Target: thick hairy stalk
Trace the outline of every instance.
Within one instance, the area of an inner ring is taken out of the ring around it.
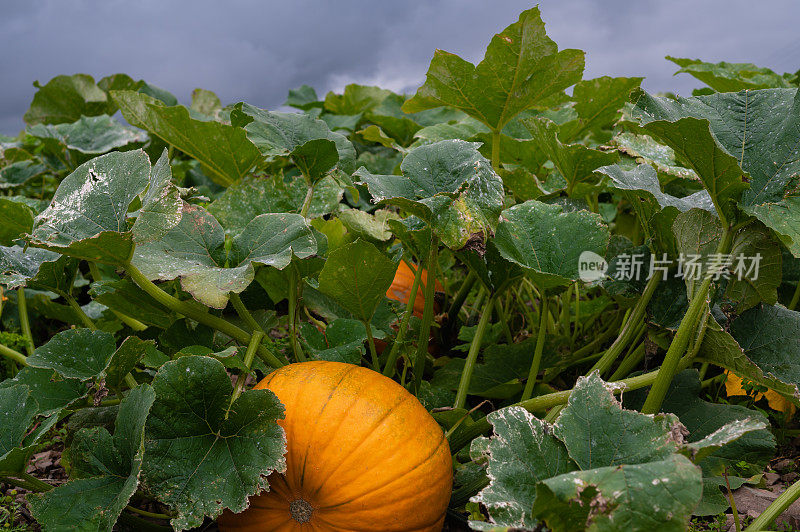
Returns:
[[[244,359],[244,364],[247,369],[238,375],[234,390],[231,399],[231,406],[241,394],[243,390],[248,373],[249,374],[257,349],[261,342],[264,336],[264,332],[260,330],[256,330],[253,334],[247,348]]]
[[[539,371],[545,341],[546,321],[546,314],[544,311],[546,308],[546,297],[542,291],[542,298],[540,306],[540,313],[539,326],[533,360],[530,367],[528,376],[522,396],[522,402],[531,398],[536,379]]]
[[[662,277],[662,273],[658,270],[648,281],[642,295],[633,308],[629,316],[625,322],[622,331],[618,337],[601,358],[589,371],[599,370],[601,375],[607,373],[608,370],[627,347],[635,337],[644,318],[647,306],[655,291]]]
[[[290,344],[295,357],[298,362],[303,362],[307,360],[298,339],[297,327],[298,315],[299,280],[295,266],[290,264],[289,270],[290,284],[289,289],[288,308]]]
[[[259,331],[263,331],[262,327],[259,325],[250,312],[243,303],[239,294],[232,292],[229,296],[231,302],[239,317],[244,321],[248,328],[250,328],[251,332]]]
[[[478,278],[474,272],[470,271],[460,287],[456,295],[452,301],[447,313],[447,322],[449,326],[453,326],[456,322],[459,313],[468,295]]]
[[[775,519],[782,513],[795,501],[800,497],[800,480],[797,480],[766,508],[745,530],[745,532],[754,532],[768,529]]]
[[[369,321],[364,321],[363,323],[365,327],[372,364],[372,369],[380,373],[380,365],[376,347],[370,323]]]
[[[433,308],[435,292],[435,284],[438,256],[438,239],[432,235],[429,256],[424,266],[427,270],[427,280],[424,293],[424,307],[423,316],[418,339],[416,356],[413,364],[414,378],[414,393],[417,394],[422,382],[430,335],[431,328],[433,321]]]
[[[22,366],[27,366],[26,356],[21,353],[2,344],[0,344],[0,355],[5,357],[13,361]]]
[[[17,289],[17,304],[21,330],[26,342],[26,350],[29,356],[32,355],[35,349],[35,345],[33,341],[27,310],[27,303],[23,286]]]
[[[128,263],[123,266],[134,282],[158,302],[164,306],[176,312],[229,336],[241,344],[246,345],[250,343],[251,335],[235,325],[196,306],[178,299],[164,291],[149,280],[132,264]],[[265,363],[276,368],[286,364],[280,360],[261,343],[257,349],[257,353]]]
[[[93,321],[89,317],[83,310],[77,302],[73,297],[69,295],[64,295],[65,299],[69,305],[76,313],[84,326],[92,330],[97,330],[97,328]]]
[[[399,351],[408,329],[413,310],[414,305],[421,280],[422,267],[420,266],[415,268],[415,276],[411,288],[411,295],[407,303],[396,337],[389,354],[383,372],[384,375],[391,378],[394,375],[396,362],[399,355]]]
[[[488,299],[483,311],[473,338],[470,347],[461,376],[457,391],[454,408],[464,408],[471,379],[484,336],[492,314],[492,309],[497,297],[497,293]]]
[[[702,283],[692,297],[687,313],[683,317],[676,333],[662,363],[657,380],[653,385],[642,408],[642,412],[648,414],[658,413],[677,369],[681,357],[686,351],[688,345],[706,311],[709,289],[714,273],[711,269],[705,275]],[[730,246],[732,235],[730,231],[726,230],[718,247],[716,253],[726,253]]]

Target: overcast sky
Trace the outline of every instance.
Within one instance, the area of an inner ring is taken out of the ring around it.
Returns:
[[[413,92],[422,81],[435,48],[442,48],[477,63],[492,35],[518,19],[518,14],[536,3],[516,0],[423,0],[412,1],[342,0],[190,0],[0,0],[0,133],[14,134],[23,127],[22,116],[34,95],[33,80],[45,83],[55,75],[83,72],[99,77],[122,71],[173,92],[185,103],[196,86],[215,91],[225,104],[244,100],[260,107],[276,109],[284,102],[288,90],[304,83],[314,86],[321,97],[327,90],[340,90],[348,83],[375,84],[398,91]],[[587,52],[586,78],[604,75],[646,77],[644,87],[652,91],[672,90],[687,95],[697,84],[687,75],[671,76],[677,68],[663,56],[696,57],[711,61],[753,62],[781,72],[800,70],[800,1],[791,0],[541,0],[540,5],[549,36],[562,48],[580,48]]]

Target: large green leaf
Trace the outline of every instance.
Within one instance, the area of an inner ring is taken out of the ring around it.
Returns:
[[[523,124],[530,133],[532,138],[553,164],[555,168],[567,182],[567,192],[570,196],[576,184],[588,181],[592,176],[593,172],[599,167],[612,164],[618,160],[618,154],[611,152],[604,152],[590,148],[581,144],[562,144],[559,140],[559,134],[560,128],[552,121],[545,119],[530,118],[522,121]]]
[[[0,169],[0,190],[22,186],[31,180],[47,171],[47,166],[32,160],[24,160],[14,162]]]
[[[198,113],[208,116],[213,117],[218,111],[222,109],[222,105],[220,99],[214,92],[200,88],[197,88],[192,91],[192,97],[191,110]]]
[[[231,184],[247,173],[261,159],[258,150],[241,129],[214,121],[202,121],[191,118],[189,110],[182,106],[166,106],[154,98],[134,91],[111,91],[111,96],[128,122],[147,131],[179,149],[200,162],[208,175],[216,182],[224,186]]]
[[[369,322],[393,281],[397,266],[395,262],[390,259],[369,242],[360,239],[350,244],[343,245],[330,253],[319,275],[319,291],[330,297],[359,320]]]
[[[687,293],[691,297],[707,273],[711,273],[715,281],[727,278],[726,296],[741,311],[762,301],[773,305],[777,299],[777,288],[780,284],[781,274],[781,252],[779,246],[773,242],[765,228],[759,224],[751,224],[734,235],[731,251],[727,254],[717,254],[716,250],[722,234],[722,227],[719,220],[706,210],[692,209],[676,216],[673,228],[680,252],[685,260],[680,264],[680,272],[687,286]]]
[[[0,389],[22,384],[30,388],[30,395],[38,404],[38,414],[42,416],[49,416],[57,413],[75,401],[82,398],[87,394],[88,390],[84,382],[76,379],[65,379],[57,377],[54,370],[31,367],[24,367],[14,378],[0,382]]]
[[[638,164],[645,163],[653,166],[660,173],[688,180],[697,181],[698,179],[694,171],[679,165],[673,149],[658,142],[649,135],[641,135],[624,131],[617,134],[613,139],[613,143],[619,151],[635,159]]]
[[[111,309],[122,313],[143,323],[165,329],[171,324],[174,319],[169,310],[160,304],[133,282],[127,279],[121,280],[104,280],[92,283],[89,293],[95,301]]]
[[[9,247],[0,246],[0,283],[10,289],[27,286],[38,289],[47,290],[62,294],[72,287],[77,261],[48,250],[35,248],[27,248],[17,245]]]
[[[759,67],[751,63],[730,63],[726,62],[712,63],[704,62],[698,59],[681,58],[666,56],[666,58],[682,68],[675,73],[687,73],[704,83],[719,93],[736,92],[748,89],[781,88],[791,87],[791,83],[784,77],[767,68]]]
[[[41,495],[36,495],[29,498],[32,514],[46,530],[60,530],[111,531],[118,518],[137,488],[144,450],[144,430],[147,417],[155,398],[153,388],[146,384],[142,384],[131,391],[121,402],[115,424],[113,437],[104,427],[84,428],[77,432],[67,452],[72,476],[77,478]]]
[[[295,212],[299,213],[307,191],[307,184],[301,176],[266,176],[250,175],[243,178],[229,187],[209,205],[208,209],[229,233],[237,234],[257,215],[265,213]],[[335,211],[343,195],[343,189],[332,177],[328,176],[315,183],[313,199],[307,214],[308,218],[317,218]]]
[[[224,231],[215,218],[201,207],[185,203],[180,223],[159,239],[139,245],[136,249],[132,262],[150,280],[168,280],[180,278],[183,288],[204,304],[217,308],[224,308],[230,292],[241,293],[254,279],[254,264],[263,264],[282,269],[289,264],[293,256],[304,258],[317,253],[317,243],[306,220],[298,214],[280,213],[263,214],[256,217],[237,235],[231,239],[227,249]]]
[[[637,77],[611,77],[606,76],[587,80],[578,81],[573,90],[574,109],[578,117],[561,125],[559,136],[563,142],[574,142],[583,138],[590,133],[596,142],[604,142],[611,137],[610,130],[620,115],[620,110],[628,100],[632,90],[639,87],[643,78]]]
[[[288,156],[314,181],[318,180],[335,165],[347,173],[352,172],[356,153],[354,147],[344,135],[331,131],[326,123],[306,114],[270,112],[247,104],[237,104],[235,112],[241,115],[241,121],[249,139],[256,145],[263,155],[271,157]]]
[[[132,237],[128,230],[128,209],[133,200],[148,186],[150,175],[150,163],[146,154],[140,150],[126,152],[114,152],[92,159],[79,167],[62,181],[48,208],[35,218],[31,241],[32,245],[49,249],[78,258],[111,263],[123,263],[129,259],[133,251]]]
[[[734,220],[736,216],[734,203],[741,199],[743,191],[748,188],[747,177],[735,158],[716,141],[707,121],[689,117],[675,121],[659,120],[648,122],[643,126],[648,132],[673,148],[680,159],[697,174],[715,205],[717,212],[728,220]]]
[[[110,333],[98,330],[94,331],[86,328],[69,329],[56,334],[45,344],[37,348],[27,361],[31,367],[53,369],[65,378],[87,380],[98,376],[105,371],[116,348],[114,338]]]
[[[536,498],[536,484],[540,481],[572,471],[578,468],[568,455],[563,443],[552,435],[548,426],[521,407],[509,407],[490,413],[487,418],[494,428],[493,438],[478,438],[473,441],[470,453],[474,458],[484,454],[488,460],[487,473],[492,483],[471,500],[484,504],[495,523],[521,529],[534,529],[537,523],[530,513]],[[472,528],[490,530],[491,526],[471,521]]]
[[[276,420],[283,417],[283,408],[275,395],[267,390],[247,390],[231,404],[233,387],[222,363],[206,356],[186,356],[164,364],[152,382],[156,397],[145,431],[145,454],[143,466],[143,486],[177,513],[171,524],[179,530],[200,526],[205,516],[216,517],[227,507],[237,514],[247,507],[248,497],[268,488],[267,476],[274,471],[285,472],[285,435]]]
[[[0,200],[0,245],[5,246],[10,246],[23,235],[29,233],[33,225],[34,211],[24,203],[3,197]]]
[[[477,150],[478,144],[456,140],[449,140],[421,146],[410,151],[401,164],[402,175],[373,175],[363,167],[355,173],[366,185],[375,203],[396,205],[427,221],[444,244],[453,249],[460,249],[472,238],[493,233],[503,202],[502,181],[492,169],[490,164]]]
[[[554,427],[554,434],[564,442],[571,458],[576,462],[580,469],[585,469],[623,464],[638,464],[663,460],[678,450],[672,432],[679,423],[677,417],[669,415],[648,416],[635,411],[625,410],[597,374],[593,373],[587,378],[581,377]]]
[[[715,515],[728,509],[730,503],[720,489],[725,487],[727,477],[732,486],[745,480],[729,473],[729,469],[739,471],[743,461],[761,468],[772,458],[776,445],[776,439],[768,429],[768,419],[760,412],[736,405],[712,403],[701,398],[702,392],[698,371],[686,370],[675,376],[662,406],[662,410],[677,415],[688,431],[686,447],[690,458],[702,468],[704,475],[704,490],[702,504],[693,512],[697,515]],[[646,396],[646,389],[626,393],[625,406],[640,407]]]
[[[132,228],[133,239],[137,244],[154,240],[161,237],[180,222],[182,205],[178,188],[172,182],[172,173],[167,150],[165,149],[160,157],[152,168],[147,189],[141,196],[141,207]]]
[[[674,415],[649,416],[624,409],[613,395],[611,385],[603,382],[596,373],[579,378],[567,404],[553,428],[519,407],[509,407],[489,414],[488,419],[494,426],[495,436],[475,440],[470,451],[475,459],[480,453],[488,455],[488,473],[490,484],[471,500],[485,503],[491,522],[470,521],[471,528],[481,530],[497,530],[503,527],[532,529],[542,524],[552,530],[569,531],[587,528],[601,530],[683,530],[702,493],[702,476],[699,468],[682,455],[682,436],[685,430]]]
[[[739,376],[772,389],[784,395],[797,405],[800,405],[800,345],[798,338],[800,327],[800,312],[792,311],[780,306],[771,306],[763,304],[750,309],[734,320],[730,325],[730,333],[726,331],[715,321],[711,321],[704,337],[699,354],[700,359],[723,367],[732,371]]]
[[[325,96],[324,106],[325,110],[332,113],[340,115],[353,115],[366,112],[375,108],[389,96],[393,94],[391,91],[374,86],[369,86],[354,84],[348,84],[341,95],[330,92]]]
[[[441,106],[454,107],[479,120],[495,131],[499,131],[517,114],[542,102],[580,80],[584,66],[584,53],[579,50],[564,50],[559,52],[556,44],[546,35],[539,9],[535,7],[522,13],[518,21],[493,37],[483,60],[476,66],[453,54],[437,50],[431,62],[425,82],[413,97],[403,105],[403,110],[410,113]]]
[[[610,178],[612,186],[617,189],[633,191],[640,197],[655,200],[661,209],[672,207],[681,212],[696,208],[715,213],[712,201],[707,190],[703,190],[684,197],[676,197],[662,191],[656,170],[648,164],[640,164],[630,170],[626,169],[619,165],[608,166],[597,168],[597,172],[605,174]]]
[[[673,455],[663,460],[638,464],[625,464],[569,473],[545,480],[537,486],[534,515],[546,523],[547,527],[555,532],[569,532],[586,528],[598,531],[649,531],[653,530],[683,532],[687,527],[688,521],[702,494],[702,478],[699,470],[684,456]]]
[[[22,383],[11,386],[0,388],[0,419],[3,429],[0,433],[0,462],[7,458],[8,454],[22,445],[30,425],[37,413],[39,408],[37,402],[31,395],[30,388]]]
[[[51,142],[66,149],[78,151],[85,154],[101,154],[134,143],[146,143],[149,137],[145,132],[123,125],[107,115],[100,115],[91,117],[82,116],[76,122],[53,125],[36,124],[27,129],[27,133],[46,142]]]
[[[305,322],[301,324],[301,331],[304,344],[312,359],[334,361],[358,365],[365,352],[364,343],[367,339],[366,330],[362,322],[344,318],[338,318],[330,322],[324,331],[320,331],[313,325]]]
[[[317,107],[323,107],[323,102],[319,100],[315,89],[308,85],[304,84],[296,89],[290,89],[288,93],[287,99],[284,105],[294,107],[303,110],[308,110]]]
[[[49,124],[69,123],[74,122],[84,116],[94,116],[104,114],[113,114],[114,106],[108,100],[107,94],[96,85],[93,78],[86,74],[76,74],[71,76],[61,75],[55,77],[42,87],[37,81],[34,86],[38,88],[29,109],[24,116],[25,122],[31,125],[40,123]]]
[[[800,171],[800,153],[796,148],[800,127],[800,97],[797,89],[764,89],[676,99],[659,98],[644,94],[639,99],[633,114],[649,129],[653,123],[662,124],[658,128],[674,128],[664,124],[684,122],[690,118],[708,120],[715,140],[729,153],[735,155],[742,170],[749,174],[749,189],[744,191],[739,202],[745,211],[757,217],[779,234],[784,242],[796,256],[800,256],[800,203],[797,197],[797,176]],[[731,192],[742,187],[738,184],[731,183]],[[721,157],[719,161],[728,166],[727,158]],[[700,175],[705,182],[708,177]]]
[[[604,256],[609,242],[609,230],[599,215],[586,211],[565,212],[562,206],[530,200],[504,210],[501,215],[503,221],[498,225],[494,241],[501,255],[506,259],[528,270],[538,284],[543,288],[566,285],[579,278],[580,257],[582,253],[588,251]]]
[[[77,258],[114,264],[123,264],[131,258],[135,239],[145,241],[164,233],[180,221],[178,190],[172,183],[169,162],[165,151],[151,172],[149,157],[141,150],[126,152],[114,152],[92,159],[80,166],[62,181],[49,206],[34,219],[31,244]],[[134,222],[131,230],[129,207],[143,193],[139,219]]]

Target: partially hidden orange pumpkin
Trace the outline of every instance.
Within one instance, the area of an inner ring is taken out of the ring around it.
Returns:
[[[287,365],[267,376],[255,388],[272,390],[285,406],[285,419],[279,422],[287,434],[287,470],[284,474],[274,473],[269,477],[270,491],[250,498],[250,508],[239,514],[223,513],[218,522],[221,531],[376,531],[441,531],[452,488],[452,464],[449,446],[441,428],[414,396],[394,381],[369,369],[337,362],[315,361]]]
[[[407,304],[411,296],[411,291],[413,284],[415,273],[404,261],[400,261],[392,284],[386,292],[386,297]],[[421,281],[414,302],[413,311],[415,315],[421,318],[424,310],[424,288],[427,284],[427,271],[423,269],[421,275]],[[435,285],[435,291],[443,291],[442,285],[436,280]],[[437,313],[440,311],[438,304],[434,300],[434,312]]]
[[[796,410],[795,406],[791,401],[772,389],[769,389],[765,392],[758,392],[753,396],[756,401],[766,397],[769,407],[774,410],[782,412],[789,418],[793,417]],[[738,375],[726,370],[726,376],[725,387],[727,396],[750,395],[743,387],[743,380]]]

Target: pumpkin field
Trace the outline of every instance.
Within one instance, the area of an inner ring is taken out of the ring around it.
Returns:
[[[321,96],[309,85],[290,90],[282,112],[220,100],[210,87],[194,90],[188,106],[168,91],[120,72],[97,80],[86,74],[61,75],[38,84],[21,133],[0,136],[0,531],[511,531],[800,530],[800,164],[800,72],[783,74],[754,65],[669,57],[680,74],[704,84],[690,95],[648,93],[639,77],[584,77],[585,52],[556,46],[535,6],[493,37],[478,64],[436,49],[423,84],[411,95],[355,83]]]

